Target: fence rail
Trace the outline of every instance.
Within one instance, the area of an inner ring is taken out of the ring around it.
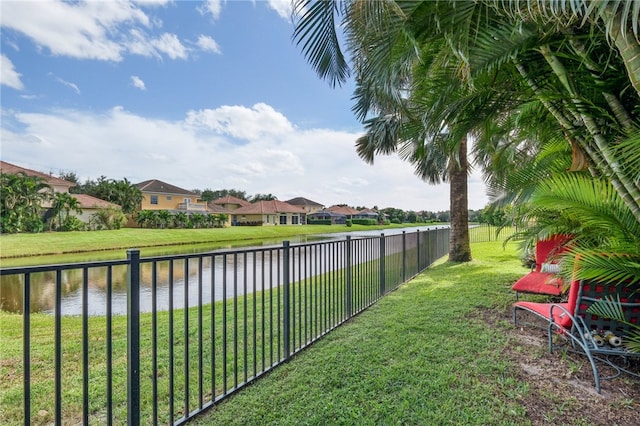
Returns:
[[[3,355],[0,424],[122,424],[182,424],[263,375],[419,273],[448,252],[450,230],[443,228],[403,234],[291,245],[286,241],[279,247],[208,252],[197,254],[141,258],[138,249],[127,250],[127,260],[118,261],[0,269],[1,280],[18,277],[23,289],[21,314],[2,316],[5,320],[0,337],[22,342]],[[42,285],[53,292],[52,315],[31,314],[32,289]],[[82,309],[79,315],[63,315],[62,289],[70,286],[82,293]],[[121,275],[126,277],[126,315],[112,313],[121,301],[114,296]],[[104,315],[92,315],[89,296],[97,290],[104,294]],[[140,309],[143,300],[151,308],[145,312]],[[54,276],[36,285],[34,280]]]

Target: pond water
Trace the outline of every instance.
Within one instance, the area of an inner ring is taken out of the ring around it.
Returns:
[[[282,281],[279,276],[273,276],[264,283],[253,278],[276,273],[282,266],[277,250],[283,245],[281,240],[242,241],[237,243],[229,242],[217,244],[200,244],[150,248],[141,250],[141,257],[155,257],[169,255],[225,252],[229,249],[239,248],[246,249],[261,248],[270,250],[252,252],[247,255],[215,255],[203,257],[201,266],[197,264],[197,259],[192,259],[186,268],[183,260],[172,262],[159,262],[155,264],[157,280],[154,287],[151,281],[153,264],[141,263],[141,285],[140,306],[142,312],[150,312],[152,308],[152,292],[156,293],[156,310],[169,310],[173,300],[179,306],[186,298],[190,306],[197,304],[200,296],[206,303],[257,291],[262,291]],[[110,272],[105,268],[91,268],[87,271],[86,295],[82,268],[62,271],[62,293],[61,314],[66,315],[80,315],[85,308],[89,315],[104,315],[107,311],[107,291],[111,293],[112,300],[111,307],[113,314],[124,314],[126,310],[126,276],[127,270],[125,266],[114,266]],[[44,272],[32,274],[30,284],[31,293],[30,304],[31,312],[54,313],[56,272]],[[344,240],[348,234],[353,238],[394,235],[436,228],[425,226],[379,230],[336,233],[288,238],[291,244],[338,240]],[[23,279],[21,275],[0,277],[0,309],[11,312],[23,312]],[[46,256],[29,258],[31,265],[50,265],[53,258],[57,264],[109,260],[118,260],[126,258],[126,250],[115,250],[102,252],[50,257]],[[107,274],[111,274],[112,287],[108,288]],[[330,270],[341,265],[325,265]],[[235,279],[240,285],[232,285]],[[3,267],[10,267],[3,261]],[[201,281],[208,284],[200,286]]]

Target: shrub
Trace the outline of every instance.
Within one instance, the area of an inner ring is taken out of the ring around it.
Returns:
[[[352,219],[352,223],[354,224],[367,225],[375,225],[377,224],[377,220],[375,219],[362,219],[358,218],[356,219]]]
[[[312,225],[331,225],[332,223],[331,219],[308,219],[307,222],[307,224]]]
[[[86,224],[77,217],[75,216],[67,216],[63,221],[62,225],[55,230],[60,231],[80,231],[86,229]]]
[[[113,207],[99,208],[97,212],[92,215],[89,221],[89,225],[90,229],[99,230],[107,229],[105,230],[121,229],[127,221],[127,217],[119,208]]]

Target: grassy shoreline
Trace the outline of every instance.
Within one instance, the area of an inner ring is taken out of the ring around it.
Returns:
[[[8,259],[32,256],[54,255],[133,248],[154,247],[233,241],[245,241],[331,233],[350,232],[366,230],[380,230],[392,228],[402,228],[414,226],[410,224],[383,225],[373,226],[355,225],[348,227],[341,225],[311,225],[255,227],[235,227],[211,229],[150,229],[128,228],[108,231],[72,232],[48,232],[33,234],[0,234],[0,259]],[[425,228],[432,225],[422,224]]]

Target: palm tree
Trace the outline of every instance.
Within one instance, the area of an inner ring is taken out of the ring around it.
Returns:
[[[373,163],[375,155],[399,152],[400,156],[415,166],[416,174],[424,180],[434,184],[450,180],[452,224],[450,261],[467,261],[471,259],[468,230],[467,177],[469,170],[467,155],[467,132],[451,131],[454,127],[463,129],[445,110],[434,108],[426,99],[435,99],[444,95],[436,91],[427,76],[439,73],[459,62],[440,38],[426,35],[421,26],[415,24],[415,18],[428,17],[433,4],[429,2],[403,5],[392,2],[369,2],[355,1],[346,3],[343,9],[346,37],[353,61],[356,84],[354,113],[365,125],[366,134],[356,141],[357,152],[366,162]],[[339,6],[331,2],[299,2],[297,10],[301,12],[294,36],[303,46],[303,51],[319,75],[330,79],[333,84],[345,81],[347,66],[335,36],[326,34],[335,34],[333,16]],[[454,85],[464,92],[464,86],[455,75],[447,74]],[[420,69],[419,65],[425,61],[428,65]],[[420,21],[430,26],[434,22]],[[440,33],[433,26],[434,34]]]
[[[133,214],[140,206],[143,199],[143,195],[139,188],[138,188],[126,178],[119,181],[111,180],[111,195],[108,200],[121,206],[122,210],[125,214]]]
[[[171,213],[167,210],[159,210],[157,214],[157,217],[156,226],[160,228],[171,228],[173,220],[172,219],[173,217]]]
[[[173,220],[175,227],[180,228],[184,228],[188,225],[189,219],[186,213],[181,211],[181,212],[176,213],[173,218]]]
[[[206,219],[205,215],[201,213],[195,212],[190,217],[190,221],[193,227],[196,228],[202,228],[205,223],[206,223]]]
[[[136,218],[135,216],[136,221],[140,227],[146,228],[150,227],[154,227],[157,219],[158,214],[158,210],[141,210],[136,213]]]
[[[50,229],[52,229],[56,223],[58,228],[62,228],[67,218],[69,218],[72,211],[78,214],[82,214],[82,211],[79,200],[68,193],[60,192],[56,192],[52,197],[52,218],[50,221]]]

